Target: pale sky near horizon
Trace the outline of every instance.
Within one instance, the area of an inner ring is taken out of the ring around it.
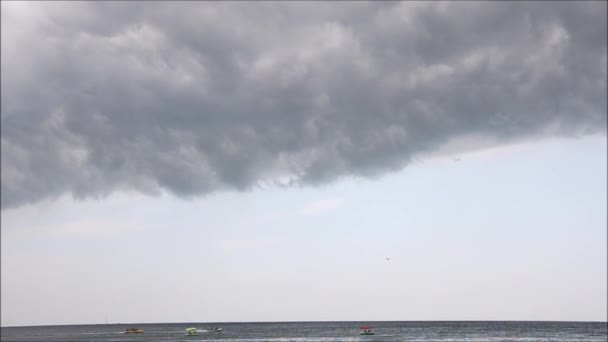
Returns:
[[[1,118],[1,326],[148,322],[410,320],[516,320],[607,321],[607,46],[606,2],[14,2],[2,1]]]
[[[451,157],[438,157],[377,180],[345,180],[320,188],[292,189],[267,188],[245,193],[224,193],[187,202],[167,196],[159,198],[120,194],[101,200],[73,201],[68,198],[2,212],[2,325],[69,324],[103,323],[106,315],[110,322],[268,321],[301,320],[555,320],[606,321],[606,173],[606,136],[589,138],[552,140],[460,154],[458,163]]]

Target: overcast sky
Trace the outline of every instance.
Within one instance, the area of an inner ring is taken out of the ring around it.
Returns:
[[[607,2],[590,2],[22,2],[2,1],[1,83],[2,325],[100,323],[105,315],[122,322],[395,319],[467,319],[606,320],[606,246]]]

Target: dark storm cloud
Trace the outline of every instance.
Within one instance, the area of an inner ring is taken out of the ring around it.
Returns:
[[[319,184],[346,175],[373,176],[404,167],[414,155],[433,151],[459,137],[483,135],[505,142],[542,136],[606,133],[606,2],[448,2],[351,2],[270,3],[254,2],[86,2],[2,3],[2,117],[1,140],[2,164],[2,208],[13,207],[66,193],[79,197],[102,196],[115,190],[128,189],[154,194],[166,189],[184,198],[225,189],[245,190],[262,183],[289,179],[289,184]]]

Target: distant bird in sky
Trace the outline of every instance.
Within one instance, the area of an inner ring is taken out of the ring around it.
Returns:
[[[391,259],[389,258],[388,256],[386,259],[387,261]]]

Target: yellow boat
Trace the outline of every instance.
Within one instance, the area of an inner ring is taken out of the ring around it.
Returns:
[[[198,336],[198,329],[196,328],[187,328],[188,329],[185,329],[187,337],[188,336]]]
[[[133,328],[127,328],[127,331],[126,329],[125,334],[140,334],[144,333],[144,331],[143,329]]]

